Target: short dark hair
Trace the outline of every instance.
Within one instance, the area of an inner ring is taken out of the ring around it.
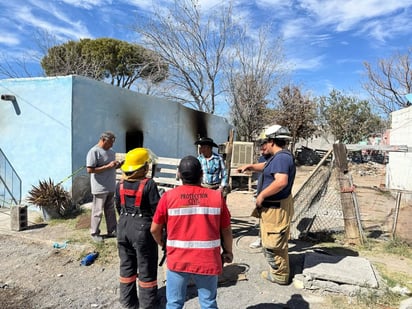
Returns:
[[[197,184],[201,182],[202,173],[202,169],[200,161],[195,157],[190,155],[183,158],[182,158],[179,164],[178,169],[181,178],[183,183],[186,184]]]
[[[268,141],[270,142],[274,142],[277,146],[282,147],[286,146],[289,142],[289,141],[284,139],[270,138],[269,136]]]

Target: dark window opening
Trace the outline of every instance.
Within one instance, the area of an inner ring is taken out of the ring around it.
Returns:
[[[127,152],[135,148],[142,147],[143,147],[144,138],[143,136],[143,132],[141,131],[135,131],[131,132],[126,132],[126,141],[125,146],[126,144],[126,152]]]

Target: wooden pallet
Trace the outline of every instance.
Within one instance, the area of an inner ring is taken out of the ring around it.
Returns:
[[[181,160],[176,158],[162,157],[158,157],[155,164],[151,164],[147,177],[152,178],[157,184],[159,189],[169,190],[173,188],[182,184],[181,181],[178,177],[177,170],[178,172],[178,166]],[[123,161],[125,157],[125,153],[116,153],[116,160]],[[116,179],[117,181],[121,179],[122,173],[121,169],[117,169]]]

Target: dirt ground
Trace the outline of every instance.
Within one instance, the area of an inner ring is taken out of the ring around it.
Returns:
[[[79,225],[83,221],[79,219],[78,226],[70,226],[63,224],[35,224],[29,229],[19,232],[8,232],[0,231],[0,308],[121,308],[118,302],[118,261],[115,239],[106,239],[105,244],[97,246],[89,241],[79,241]],[[226,265],[224,273],[221,277],[218,293],[218,302],[221,308],[310,308],[315,309],[331,308],[333,301],[330,297],[307,291],[297,290],[291,285],[283,287],[268,284],[259,278],[259,272],[267,267],[259,250],[247,247],[257,237],[256,220],[249,215],[254,206],[253,193],[235,189],[228,197],[228,205],[232,215],[235,263],[231,265]],[[394,230],[395,197],[385,191],[385,166],[377,164],[363,164],[350,167],[354,182],[363,225],[366,232],[385,235]],[[371,260],[376,260],[395,271],[411,274],[411,263],[408,259],[374,255]],[[111,254],[99,258],[90,267],[80,266],[80,260],[87,252],[103,250],[107,252],[111,250]],[[298,167],[295,189],[299,186],[312,171],[314,167]],[[165,300],[165,286],[163,269],[159,269],[159,286],[160,308],[164,308]],[[189,293],[185,308],[198,308],[196,292],[193,288]],[[412,234],[406,220],[399,218],[396,228],[397,233]],[[410,207],[405,207],[406,211],[400,217],[410,218]],[[32,213],[28,218],[32,225],[36,220]],[[87,239],[88,228],[80,231]],[[303,244],[295,242],[290,245],[296,247]],[[63,244],[69,239],[66,248]],[[64,248],[53,248],[57,245]]]

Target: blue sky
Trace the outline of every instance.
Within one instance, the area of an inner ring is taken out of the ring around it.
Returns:
[[[258,27],[260,23],[271,24],[273,37],[279,36],[283,38],[285,55],[293,68],[292,79],[305,90],[317,95],[327,95],[332,88],[362,96],[361,82],[364,77],[363,61],[375,63],[378,58],[387,58],[397,52],[406,53],[407,48],[412,47],[412,0],[254,0],[234,0],[234,11],[236,16],[245,20],[253,27]],[[8,60],[23,57],[27,60],[27,55],[36,53],[38,49],[34,40],[35,32],[39,30],[47,31],[63,42],[70,39],[111,37],[132,42],[138,41],[136,33],[130,30],[130,26],[136,23],[137,13],[153,10],[152,0],[14,0],[0,2],[0,62],[5,56]],[[207,9],[219,4],[222,0],[200,0],[202,9]],[[155,4],[161,4],[172,0],[156,0]]]

